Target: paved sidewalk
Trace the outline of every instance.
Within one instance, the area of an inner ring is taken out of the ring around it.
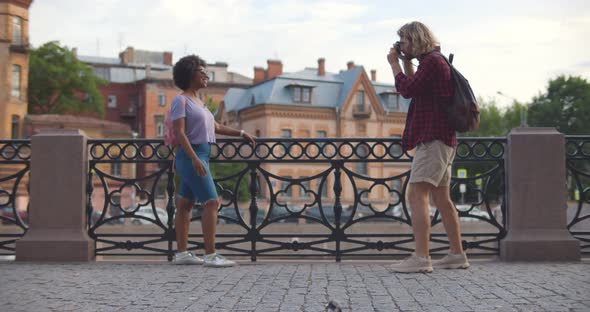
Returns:
[[[394,274],[389,272],[386,262],[345,262],[340,264],[331,262],[245,263],[233,268],[216,269],[199,266],[175,266],[164,263],[120,263],[104,262],[77,264],[41,264],[0,262],[0,311],[325,311],[324,305],[331,300],[336,300],[347,311],[590,311],[590,260],[579,263],[542,264],[528,263],[513,264],[489,261],[476,261],[469,270],[440,270],[430,274]]]

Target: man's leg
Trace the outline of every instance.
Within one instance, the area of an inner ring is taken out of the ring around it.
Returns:
[[[440,186],[432,189],[432,194],[434,203],[441,215],[442,219],[450,244],[450,250],[451,254],[459,254],[463,252],[461,241],[461,233],[458,215],[450,197],[450,186]]]
[[[430,226],[429,201],[429,193],[434,187],[430,183],[424,182],[419,182],[415,183],[410,183],[410,187],[408,191],[408,198],[411,211],[412,230],[413,230],[416,248],[415,249],[415,255],[422,257],[429,257],[429,251]]]

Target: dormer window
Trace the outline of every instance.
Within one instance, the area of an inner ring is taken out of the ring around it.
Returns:
[[[400,108],[400,94],[397,92],[393,90],[388,90],[380,93],[381,98],[386,110],[391,111],[399,110]]]
[[[311,88],[309,87],[304,87],[298,86],[300,87],[294,87],[292,88],[293,96],[293,101],[297,103],[310,103],[311,101]]]
[[[286,87],[290,87],[290,88],[292,95],[293,102],[298,103],[311,103],[311,95],[313,86],[308,86],[296,84],[292,84]]]
[[[386,103],[387,109],[391,110],[395,110],[399,109],[399,94],[398,94],[391,93],[386,95]]]

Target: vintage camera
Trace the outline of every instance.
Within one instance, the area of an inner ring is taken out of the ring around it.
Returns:
[[[398,41],[394,43],[394,47],[399,55],[402,55],[401,47],[401,43]]]

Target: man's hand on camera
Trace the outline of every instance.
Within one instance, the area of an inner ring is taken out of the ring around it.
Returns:
[[[388,56],[387,54],[387,59],[390,65],[392,65],[395,63],[399,63],[400,56],[395,48],[396,47],[391,47]]]

